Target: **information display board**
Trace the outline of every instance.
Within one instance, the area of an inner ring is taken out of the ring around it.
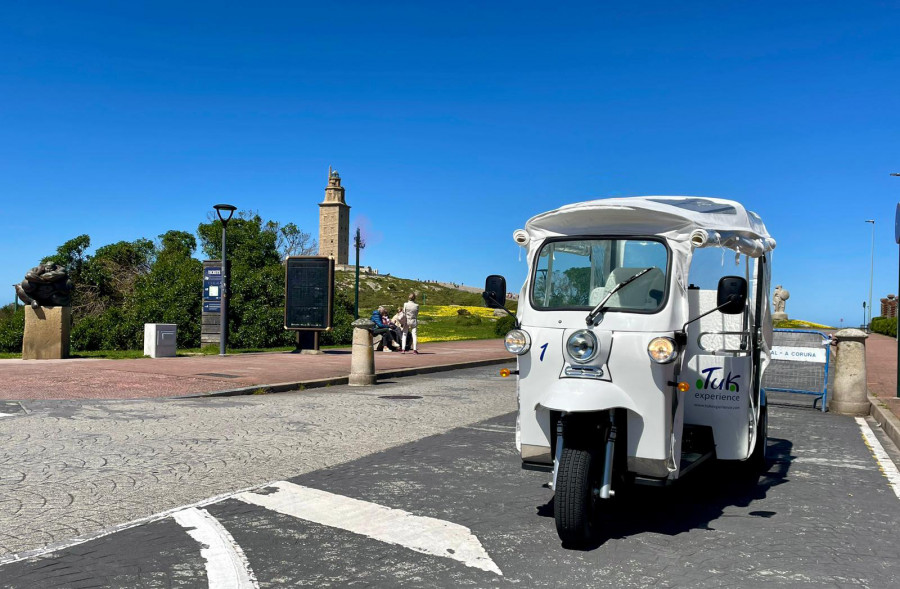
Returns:
[[[208,266],[204,262],[203,275],[203,312],[208,313],[219,313],[221,308],[221,300],[222,278],[221,266]],[[216,261],[206,261],[209,263],[221,263]]]
[[[221,260],[203,260],[203,281],[201,327],[201,345],[219,345],[221,337],[221,310],[222,292],[224,288],[222,281]],[[232,263],[228,261],[229,271]]]
[[[287,258],[285,266],[286,270],[285,285],[285,314],[284,327],[288,330],[311,330],[322,331],[331,329],[333,318],[334,277],[334,258],[322,256],[294,256]]]

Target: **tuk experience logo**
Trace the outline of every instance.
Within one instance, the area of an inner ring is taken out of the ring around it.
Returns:
[[[733,393],[737,393],[740,391],[739,374],[733,374],[730,370],[726,375],[724,372],[724,366],[720,367],[712,367],[701,370],[701,374],[705,374],[705,378],[697,378],[696,385],[697,391],[694,398],[705,400],[739,401],[741,396],[734,394],[707,392],[702,391],[725,391]],[[722,371],[720,374],[715,371]],[[716,379],[717,376],[722,378]]]

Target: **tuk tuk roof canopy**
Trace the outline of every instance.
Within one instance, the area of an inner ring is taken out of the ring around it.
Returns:
[[[626,235],[643,236],[660,235],[674,241],[688,241],[695,247],[719,246],[734,250],[752,257],[757,257],[775,248],[775,240],[769,235],[763,222],[757,214],[746,209],[738,202],[719,198],[687,196],[644,196],[602,199],[570,204],[533,217],[526,224],[527,240],[517,231],[515,240],[524,246],[547,238],[568,235]]]

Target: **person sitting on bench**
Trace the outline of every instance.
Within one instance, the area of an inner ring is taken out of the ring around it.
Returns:
[[[376,345],[376,350],[381,349],[384,351],[389,352],[395,349],[399,350],[399,343],[395,342],[393,331],[389,326],[385,325],[382,319],[382,315],[387,313],[385,307],[380,306],[372,313],[371,320],[375,323],[375,327],[372,332],[374,336],[381,335],[381,340],[380,344]]]

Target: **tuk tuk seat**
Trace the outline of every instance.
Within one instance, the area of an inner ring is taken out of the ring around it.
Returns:
[[[665,276],[660,269],[654,267],[646,274],[637,279],[634,283],[614,294],[607,302],[607,306],[634,309],[646,309],[651,310],[659,307],[665,288]],[[589,298],[589,306],[596,306],[618,284],[645,269],[640,267],[621,267],[613,270],[608,277],[605,286],[593,289]]]

